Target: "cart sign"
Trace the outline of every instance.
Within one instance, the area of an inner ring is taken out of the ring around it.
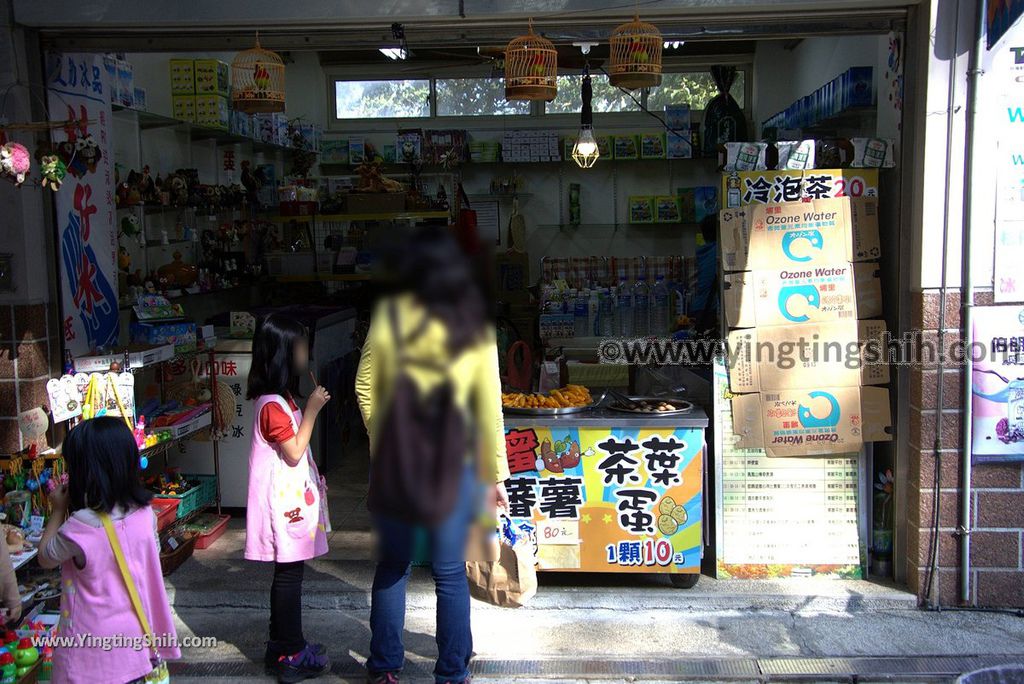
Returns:
[[[989,306],[974,309],[971,351],[974,362],[972,376],[972,456],[975,461],[1024,461],[1024,306]]]
[[[612,572],[700,572],[702,540],[702,458],[704,438],[702,429],[582,428],[516,427],[506,432],[506,447],[511,476],[507,488],[512,518],[532,521],[536,528],[540,569]]]
[[[723,208],[734,208],[754,204],[773,204],[811,200],[848,197],[878,197],[878,169],[821,169],[814,170],[758,171],[725,173],[722,177]]]

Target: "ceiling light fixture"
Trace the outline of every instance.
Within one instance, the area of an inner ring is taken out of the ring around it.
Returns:
[[[581,124],[579,134],[572,150],[571,156],[579,167],[585,169],[593,167],[600,155],[599,147],[593,133],[592,96],[592,86],[589,65],[584,67],[581,89]]]
[[[399,42],[398,46],[381,47],[379,50],[382,54],[392,60],[406,60],[411,54],[408,49],[404,28],[401,23],[392,23],[391,28],[392,38]]]

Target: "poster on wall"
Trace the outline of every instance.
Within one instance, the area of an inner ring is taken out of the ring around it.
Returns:
[[[726,173],[722,175],[722,188],[723,208],[734,208],[754,204],[771,204],[843,197],[878,197],[878,169],[816,169],[814,170],[756,171]]]
[[[988,0],[986,18],[986,36],[987,48],[991,50],[1021,17],[1024,12],[1024,0]]]
[[[68,173],[54,199],[56,208],[59,254],[62,329],[65,348],[77,356],[99,347],[117,344],[119,329],[119,319],[116,266],[117,236],[113,196],[114,178],[111,139],[111,110],[109,88],[101,56],[81,53],[49,53],[46,64],[47,102],[51,119],[72,121],[68,125],[54,130],[51,139],[55,152],[67,166]]]
[[[993,92],[997,105],[991,109],[994,118],[990,130],[994,130],[997,144],[995,226],[993,275],[994,299],[995,303],[1024,302],[1024,279],[1020,275],[1020,265],[1024,259],[1024,28],[1019,23],[1008,32],[995,50],[986,56],[985,78],[993,81]]]
[[[511,518],[534,524],[540,570],[579,570],[597,572],[700,572],[702,541],[703,429],[535,427],[525,426],[506,430],[506,448],[511,475],[507,486]]]
[[[972,372],[972,455],[974,461],[1024,461],[1024,306],[987,306],[974,308],[971,351],[974,364]]]

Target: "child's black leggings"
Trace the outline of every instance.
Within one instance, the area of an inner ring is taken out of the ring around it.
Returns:
[[[305,643],[302,627],[302,586],[304,570],[304,561],[287,563],[275,562],[271,594],[270,639],[279,652],[286,654],[296,653],[304,647]]]

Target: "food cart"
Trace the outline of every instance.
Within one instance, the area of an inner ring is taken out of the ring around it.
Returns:
[[[705,466],[705,430],[709,420],[704,410],[687,402],[676,402],[682,409],[657,413],[630,412],[602,406],[567,409],[505,409],[506,445],[511,477],[507,484],[511,518],[534,524],[538,548],[538,570],[551,571],[669,573],[675,586],[692,587],[699,577],[704,543],[703,489]]]

